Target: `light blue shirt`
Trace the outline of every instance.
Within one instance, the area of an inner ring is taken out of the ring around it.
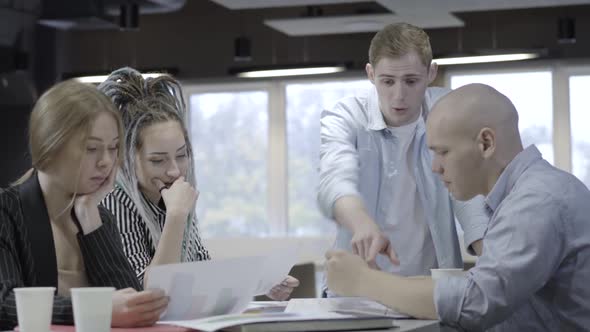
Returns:
[[[427,116],[434,102],[451,90],[439,88],[427,88],[422,106],[422,116],[413,128],[408,142],[396,138],[396,130],[387,127],[379,108],[377,93],[373,86],[366,94],[342,99],[331,109],[323,111],[321,121],[320,176],[318,199],[321,211],[331,219],[334,202],[342,196],[353,195],[361,197],[369,214],[392,243],[402,265],[394,267],[384,255],[378,255],[377,263],[384,270],[403,275],[428,275],[430,268],[442,267],[446,268],[463,266],[455,223],[455,214],[464,231],[464,239],[467,246],[483,237],[488,218],[484,211],[483,196],[466,203],[453,201],[447,190],[431,169],[432,156],[426,145],[424,120]],[[351,251],[351,232],[340,225],[334,247]],[[413,189],[408,189],[401,178],[387,175],[395,172],[400,162],[404,163]],[[417,213],[408,212],[416,220],[405,220],[401,210],[406,210],[405,203],[412,202],[417,207]],[[406,148],[406,142],[408,154],[400,159],[398,150]],[[399,201],[399,197],[406,198]]]
[[[535,146],[530,146],[516,156],[502,173],[486,200],[491,217],[483,243],[483,254],[465,278],[446,278],[437,280],[435,291],[435,302],[439,317],[443,322],[470,330],[511,331],[590,331],[590,193],[583,183],[570,174],[557,169],[544,160]]]

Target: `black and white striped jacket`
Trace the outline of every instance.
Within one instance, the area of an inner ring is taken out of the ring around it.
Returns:
[[[57,288],[58,276],[55,247],[50,221],[36,172],[22,184],[4,189],[0,189],[0,330],[11,329],[17,324],[16,302],[13,287],[52,286]],[[141,290],[141,286],[134,274],[124,254],[119,238],[119,234],[111,214],[103,208],[99,207],[100,215],[104,225],[89,234],[78,233],[78,241],[90,286],[110,286],[120,289],[130,287]],[[55,295],[54,299],[52,320],[53,324],[73,324],[72,304],[69,297]]]
[[[145,221],[138,212],[136,205],[130,197],[125,192],[121,187],[115,185],[115,189],[105,197],[101,204],[111,212],[115,217],[118,228],[121,235],[124,251],[140,282],[143,282],[145,271],[155,254],[157,244],[153,243],[150,231]],[[193,219],[189,228],[188,246],[185,250],[186,261],[195,261],[210,260],[210,255],[202,243],[197,226],[196,219]],[[157,225],[162,232],[164,227],[166,215],[165,210],[146,200],[150,209],[158,216]]]

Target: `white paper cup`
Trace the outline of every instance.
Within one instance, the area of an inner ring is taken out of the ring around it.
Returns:
[[[71,291],[75,326],[76,332],[108,332],[111,330],[112,308],[112,300],[114,289],[113,287],[87,287],[85,288],[72,288]]]
[[[25,287],[23,288],[14,288],[13,290],[15,294],[16,300],[18,323],[20,332],[50,332],[55,287]]]
[[[431,275],[433,280],[436,280],[442,277],[463,277],[467,275],[467,272],[460,268],[448,268],[444,269],[431,269]]]

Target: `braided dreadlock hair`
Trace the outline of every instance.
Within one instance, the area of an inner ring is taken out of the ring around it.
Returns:
[[[98,86],[98,89],[108,96],[114,103],[120,112],[125,130],[124,137],[125,153],[126,155],[121,164],[116,180],[118,186],[125,191],[135,204],[139,214],[145,221],[155,246],[159,243],[161,232],[158,226],[157,215],[148,207],[147,197],[140,192],[136,171],[136,160],[135,155],[142,145],[140,133],[143,129],[153,124],[170,121],[177,121],[182,129],[185,140],[189,164],[186,176],[186,180],[196,189],[196,181],[194,173],[194,161],[186,124],[186,108],[180,83],[169,75],[164,75],[153,78],[143,78],[140,72],[130,67],[124,67],[112,72],[106,80]],[[184,258],[186,253],[188,231],[192,221],[196,222],[195,212],[191,211],[188,217],[182,248]]]

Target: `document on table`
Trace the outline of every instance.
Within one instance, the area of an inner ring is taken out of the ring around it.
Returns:
[[[273,253],[263,256],[239,257],[215,260],[163,265],[152,267],[148,270],[146,289],[155,288],[163,289],[170,298],[167,310],[159,320],[163,322],[174,320],[186,320],[218,315],[233,314],[242,312],[255,295],[265,293],[285,278],[290,269],[297,260],[297,247],[286,247],[276,249]]]
[[[204,332],[212,332],[220,330],[247,332],[253,331],[258,332],[270,332],[317,331],[369,330],[374,329],[388,329],[395,326],[392,318],[376,316],[367,316],[347,315],[330,312],[328,313],[315,314],[281,313],[241,314],[233,315],[223,315],[193,320],[179,321],[170,321],[164,323],[189,328]]]
[[[412,317],[400,313],[375,301],[360,297],[336,297],[330,298],[290,299],[284,312],[306,314],[315,314],[331,312],[372,315],[390,317],[396,319],[403,319]]]

